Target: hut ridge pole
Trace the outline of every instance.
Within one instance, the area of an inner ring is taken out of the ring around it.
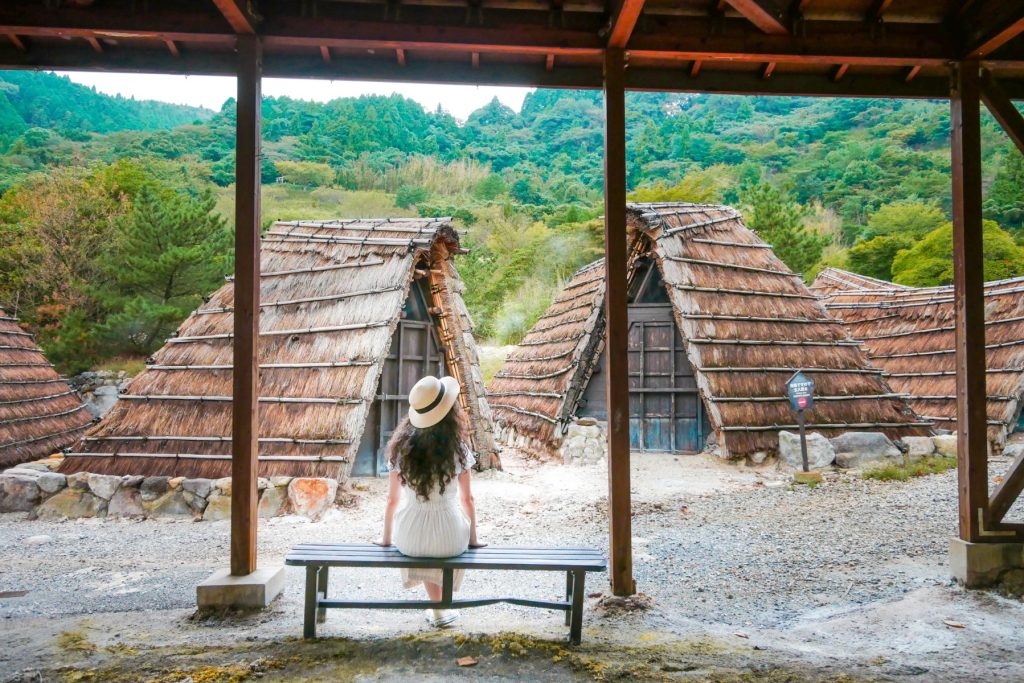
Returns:
[[[980,74],[978,61],[964,61],[954,66],[951,85],[951,140],[955,331],[955,351],[959,501],[959,533],[962,541],[977,542],[983,539],[983,526],[988,522],[986,376],[982,218],[982,182],[980,133]]]
[[[629,409],[627,344],[628,340],[627,275],[626,184],[626,161],[624,83],[625,60],[623,49],[610,48],[605,51],[604,65],[605,125],[605,254],[606,382],[608,422],[609,521],[610,543],[610,575],[612,592],[619,596],[632,595],[636,590],[632,570],[631,533]]]
[[[258,371],[257,367],[260,295],[260,233],[261,111],[262,46],[256,35],[238,35],[237,42],[239,63],[237,78],[235,253],[233,363],[231,537],[231,574],[237,576],[249,575],[256,570],[258,443]]]

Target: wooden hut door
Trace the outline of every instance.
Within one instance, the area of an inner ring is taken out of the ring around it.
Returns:
[[[703,404],[699,396],[692,367],[687,357],[666,290],[657,267],[650,261],[638,270],[629,308],[628,354],[630,391],[630,432],[631,448],[639,451],[696,452],[702,450],[709,427]]]
[[[400,419],[408,411],[408,394],[413,385],[425,375],[445,376],[447,371],[443,349],[433,320],[428,311],[429,295],[422,280],[414,281],[404,308],[403,315],[392,338],[390,349],[385,361],[375,401],[369,412],[366,427],[352,472],[353,476],[376,476],[386,474],[385,447]]]

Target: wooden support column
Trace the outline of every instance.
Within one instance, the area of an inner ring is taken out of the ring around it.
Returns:
[[[980,70],[977,61],[964,61],[954,66],[951,85],[951,138],[955,330],[955,345],[960,539],[969,542],[986,540],[984,532],[988,525],[986,377],[982,219],[982,192],[980,128]]]
[[[260,293],[260,250],[261,94],[262,48],[258,36],[246,34],[237,37],[238,55],[237,92],[234,317],[233,356],[231,548],[231,574],[237,576],[247,575],[256,570],[258,435],[258,369],[257,365]]]
[[[627,281],[626,183],[625,109],[624,98],[625,55],[621,48],[608,48],[605,53],[604,69],[605,121],[605,260],[606,380],[608,424],[609,518],[610,546],[610,574],[612,593],[623,596],[634,594],[635,590],[632,568],[631,533],[629,409],[627,344],[628,340]]]

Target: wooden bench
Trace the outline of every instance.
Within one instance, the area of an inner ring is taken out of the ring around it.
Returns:
[[[464,608],[503,603],[566,611],[566,623],[570,628],[569,641],[578,645],[581,637],[586,572],[606,572],[606,560],[602,553],[594,549],[567,548],[488,547],[468,550],[461,555],[449,558],[417,558],[404,556],[394,547],[381,547],[371,544],[302,544],[293,548],[286,557],[286,565],[306,567],[304,623],[304,638],[316,638],[316,625],[324,621],[327,608],[393,609]],[[427,600],[341,600],[328,598],[329,567],[393,568],[433,568],[442,570],[442,599],[439,603]],[[508,598],[453,599],[453,573],[455,569],[478,570],[562,571],[566,572],[566,601],[556,601]]]

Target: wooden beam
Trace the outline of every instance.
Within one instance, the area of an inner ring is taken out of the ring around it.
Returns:
[[[734,9],[765,33],[772,35],[785,35],[789,33],[788,28],[784,22],[785,14],[772,0],[726,0]]]
[[[332,60],[329,46],[321,45],[320,50],[321,57],[325,64],[330,64]]]
[[[95,35],[86,35],[85,39],[96,53],[103,54],[103,48]]]
[[[767,80],[771,77],[776,67],[776,62],[768,62],[764,67],[761,73],[761,78]]]
[[[696,78],[699,74],[701,70],[702,64],[702,60],[694,60],[690,68],[690,74],[689,74],[691,78]]]
[[[986,106],[1019,150],[1024,154],[1024,118],[987,69],[982,76],[981,97]]]
[[[545,67],[548,72],[552,71],[554,67],[555,61],[555,54],[548,54],[546,57]]]
[[[904,83],[909,83],[917,76],[921,69],[921,65],[916,65],[911,67],[907,72],[904,78]]]
[[[625,48],[635,28],[644,5],[644,0],[623,0],[614,14],[611,24],[611,29],[608,36],[608,46],[615,48]]]
[[[849,68],[849,64],[842,64],[837,66],[832,75],[831,78],[833,82],[839,82],[843,77],[846,73]]]
[[[247,8],[243,8],[237,0],[213,0],[213,3],[225,18],[235,33],[240,34],[252,35],[256,33],[255,26],[257,22],[255,16],[250,13]]]
[[[260,234],[261,226],[260,193],[262,47],[256,35],[242,34],[238,39],[236,150],[235,249],[232,431],[231,562],[231,574],[238,576],[250,574],[256,569],[258,446],[258,342],[260,307]]]
[[[176,44],[173,40],[168,39],[164,41],[169,51],[175,58],[180,57],[180,53],[179,49]]]
[[[1014,460],[1003,479],[990,498],[989,506],[990,518],[995,523],[1001,523],[1024,489],[1024,452]]]
[[[979,59],[984,58],[1024,32],[1024,7],[1018,2],[999,1],[976,7],[966,20],[969,28],[965,59]]]
[[[612,592],[620,596],[633,595],[636,590],[632,567],[630,468],[627,285],[626,181],[625,54],[620,48],[607,49],[604,62],[605,136],[605,309],[606,335],[605,351],[606,393],[608,420],[608,448],[610,561],[609,570]]]
[[[955,64],[951,87],[951,168],[952,172],[955,341],[959,510],[960,539],[969,542],[984,541],[983,529],[992,527],[988,515],[988,490],[985,331],[984,318],[984,251],[982,235],[982,181],[979,64],[973,60]]]
[[[23,52],[27,51],[24,43],[17,34],[13,33],[7,33],[6,35],[12,44],[19,50]]]
[[[866,17],[867,21],[872,22],[876,22],[882,19],[884,14],[889,8],[892,3],[892,0],[874,0],[869,8]]]
[[[405,50],[401,48],[396,48],[396,56],[397,64],[402,67],[406,67],[406,55]]]

